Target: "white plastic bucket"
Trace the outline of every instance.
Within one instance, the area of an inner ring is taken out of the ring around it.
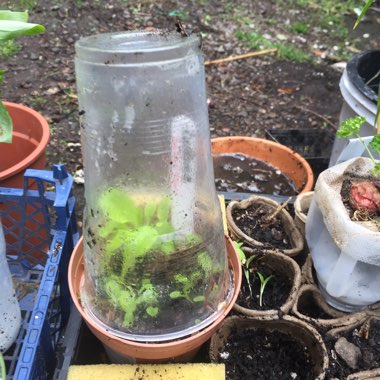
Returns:
[[[356,56],[348,63],[340,81],[340,90],[344,100],[340,114],[339,120],[339,124],[349,118],[357,115],[365,117],[367,121],[362,127],[360,131],[360,136],[371,136],[377,133],[374,126],[375,125],[376,105],[374,98],[375,94],[364,82],[359,72],[358,67],[361,61],[366,59],[366,55],[374,54],[374,59],[378,59],[377,55],[380,55],[380,51],[370,51]],[[333,166],[336,162],[341,152],[347,143],[347,139],[335,138],[333,147],[330,159],[329,166]]]

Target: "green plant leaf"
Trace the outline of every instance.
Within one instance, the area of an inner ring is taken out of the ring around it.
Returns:
[[[144,222],[146,225],[150,225],[152,223],[155,213],[156,213],[157,205],[153,203],[147,203],[144,208]]]
[[[158,307],[153,307],[151,306],[147,308],[146,311],[147,314],[152,317],[156,317],[159,311]]]
[[[182,298],[186,297],[179,291],[174,291],[169,294],[170,298],[175,299]]]
[[[379,175],[380,175],[380,163],[376,163],[372,171],[374,174]]]
[[[337,132],[337,137],[342,138],[348,138],[354,136],[358,134],[363,123],[367,122],[366,121],[365,117],[359,116],[355,116],[344,121],[340,126]]]
[[[142,217],[143,210],[135,205],[134,201],[123,191],[116,188],[109,188],[108,190],[102,193],[99,200],[99,204],[100,208],[107,218],[115,222],[123,223],[127,223],[136,228],[141,225]]]
[[[240,243],[233,241],[233,245],[237,253],[242,265],[245,264],[246,260],[246,257],[244,252],[241,248],[241,247],[243,244],[242,242]]]
[[[213,262],[210,256],[206,251],[203,251],[198,254],[197,259],[198,264],[200,265],[202,269],[206,274],[212,271]]]
[[[173,240],[172,240],[164,242],[160,245],[159,250],[163,252],[165,254],[169,255],[175,252],[176,252],[176,248]]]
[[[0,10],[0,20],[10,20],[23,22],[27,22],[28,20],[28,11],[19,12],[7,10]]]
[[[201,295],[197,296],[193,298],[193,302],[201,302],[205,301],[205,297]]]
[[[37,24],[23,22],[19,21],[5,20],[0,20],[0,41],[3,41],[29,35],[35,35],[44,32],[45,30],[44,26]]]
[[[257,274],[259,278],[260,282],[260,290],[259,305],[262,306],[262,300],[265,288],[270,279],[273,278],[273,275],[271,275],[265,278],[261,273],[257,271]]]
[[[137,257],[145,254],[152,248],[155,243],[157,239],[158,235],[157,231],[152,227],[148,226],[141,226],[138,230],[134,231],[131,238],[133,242],[134,247],[133,248],[133,252]]]
[[[9,114],[6,108],[2,102],[0,100],[0,142],[9,143],[13,142],[12,141],[12,132],[13,124]]]
[[[376,152],[380,153],[380,136],[379,134],[375,136],[374,137],[369,144],[375,153]]]
[[[0,70],[0,85],[3,81],[5,70],[1,69]]]
[[[373,3],[373,0],[367,0],[366,4],[365,4],[360,13],[354,25],[353,29],[355,29],[359,24],[366,13],[370,7]]]
[[[169,222],[170,211],[171,203],[169,197],[166,196],[162,198],[157,207],[157,215],[159,222],[164,223]]]

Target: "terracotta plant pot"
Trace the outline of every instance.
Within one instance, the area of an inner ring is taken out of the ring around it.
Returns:
[[[280,249],[263,242],[256,240],[244,233],[237,225],[233,216],[234,209],[240,209],[244,210],[253,207],[257,207],[264,206],[274,213],[280,205],[279,203],[271,199],[259,196],[253,195],[247,199],[240,201],[231,201],[227,207],[226,214],[228,229],[235,240],[243,242],[248,245],[258,249],[264,253],[273,252],[280,252],[288,256],[295,256],[301,252],[304,246],[304,238],[296,226],[292,217],[283,207],[276,217],[280,219],[281,223],[288,238],[291,248],[285,249]]]
[[[95,323],[83,308],[78,296],[84,280],[83,243],[83,238],[79,241],[73,252],[70,263],[68,272],[70,292],[75,305],[81,314],[92,333],[101,341],[106,348],[108,352],[112,352],[114,357],[122,358],[124,362],[151,363],[157,363],[171,361],[185,362],[191,359],[199,349],[213,334],[232,308],[240,291],[242,273],[239,259],[230,239],[226,238],[226,245],[232,273],[234,286],[234,292],[231,301],[227,306],[222,315],[209,326],[195,334],[182,339],[161,343],[145,343],[123,339],[113,335]]]
[[[287,278],[292,285],[285,302],[275,309],[264,310],[250,309],[242,306],[238,304],[239,300],[234,304],[234,310],[239,313],[251,317],[260,317],[266,319],[277,318],[279,315],[288,314],[296,300],[298,291],[301,284],[301,272],[297,263],[291,258],[279,253],[269,253],[255,258],[252,263],[254,263],[257,259],[259,264],[263,264],[271,269],[271,273],[274,277],[271,281],[276,281],[276,276],[283,276]],[[281,288],[281,284],[277,283],[275,286]],[[248,253],[245,249],[246,257],[249,257]],[[251,254],[255,254],[252,251]]]
[[[226,319],[216,333],[212,336],[210,346],[210,357],[212,362],[224,362],[226,366],[227,377],[230,370],[228,363],[224,359],[228,353],[228,349],[226,346],[226,342],[233,332],[254,330],[256,332],[265,331],[273,333],[281,333],[287,335],[287,341],[282,353],[278,352],[279,355],[273,354],[279,361],[279,356],[283,355],[285,351],[289,349],[288,344],[289,340],[298,342],[309,353],[311,367],[308,373],[313,373],[313,379],[320,380],[325,378],[325,371],[328,366],[328,358],[325,346],[321,336],[313,327],[302,321],[290,316],[285,316],[281,319],[264,320],[239,317],[234,316]],[[246,353],[244,357],[246,371],[253,376],[248,378],[258,378],[256,374],[249,367],[250,362],[255,363],[255,359]],[[263,341],[261,344],[270,350],[270,346]],[[252,345],[250,340],[246,339],[247,345]],[[268,360],[268,366],[273,364]],[[307,366],[307,363],[302,364]],[[271,370],[269,366],[268,370]]]
[[[307,213],[311,203],[314,193],[315,192],[308,192],[298,195],[294,203],[294,211],[295,213],[294,220],[297,227],[303,235],[304,237],[305,233],[305,225],[307,217]]]
[[[40,114],[32,109],[22,105],[8,102],[4,102],[7,109],[14,124],[13,131],[13,140],[11,144],[4,143],[0,143],[1,158],[0,163],[0,187],[12,187],[21,188],[23,185],[23,178],[24,170],[28,168],[41,169],[45,169],[46,163],[45,151],[50,137],[50,132],[48,124],[45,118]]]
[[[231,137],[222,137],[211,139],[212,150],[212,154],[237,153],[242,153],[251,157],[265,161],[278,168],[292,180],[300,193],[311,191],[313,186],[314,178],[312,170],[309,164],[302,156],[285,146],[268,140],[257,138],[241,136],[235,136]]]

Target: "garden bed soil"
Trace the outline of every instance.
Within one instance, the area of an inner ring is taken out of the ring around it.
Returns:
[[[82,219],[83,199],[83,165],[81,156],[79,112],[75,83],[74,58],[74,44],[80,37],[98,33],[156,27],[175,30],[176,14],[184,14],[183,23],[188,30],[204,33],[202,48],[206,61],[244,53],[252,50],[236,37],[237,32],[247,27],[247,21],[260,24],[260,33],[280,33],[290,40],[285,25],[302,20],[303,10],[294,5],[286,5],[286,17],[282,19],[280,30],[273,30],[276,26],[266,21],[272,19],[279,13],[279,1],[261,1],[239,0],[232,2],[225,0],[220,1],[146,0],[139,2],[127,2],[123,0],[111,0],[106,2],[79,0],[63,0],[59,2],[47,0],[39,0],[28,4],[36,3],[30,11],[30,21],[46,25],[46,33],[37,36],[19,39],[21,50],[8,59],[2,59],[2,68],[6,69],[2,96],[6,100],[25,104],[42,113],[48,120],[52,133],[47,152],[49,165],[60,162],[66,165],[69,172],[75,174],[76,180],[74,191],[77,197],[78,220]],[[327,128],[334,133],[338,122],[342,100],[339,89],[340,72],[331,67],[335,41],[326,34],[321,33],[319,28],[310,28],[307,38],[297,38],[293,40],[299,48],[307,50],[312,43],[323,44],[327,59],[322,57],[319,46],[315,51],[313,61],[302,63],[277,59],[275,55],[266,55],[253,58],[206,66],[206,77],[209,102],[210,129],[212,137],[239,135],[265,137],[266,129],[301,128],[314,129]],[[15,10],[23,10],[26,2],[19,0],[4,3]],[[367,47],[372,41],[366,40]]]

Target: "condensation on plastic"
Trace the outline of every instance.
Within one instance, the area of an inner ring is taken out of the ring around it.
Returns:
[[[10,271],[6,258],[6,248],[2,224],[0,219],[0,296],[0,352],[5,352],[10,347],[17,337],[21,324],[21,313],[19,304],[15,292]]]
[[[358,175],[367,176],[373,167],[372,161],[367,158],[355,158],[330,168],[320,174],[316,185],[313,199],[306,219],[306,239],[311,252],[321,291],[325,296],[327,302],[337,309],[349,312],[359,310],[370,304],[380,301],[380,232],[374,232],[365,224],[351,220],[341,199],[341,189],[344,173],[354,172]]]
[[[84,225],[85,283],[81,296],[87,311],[108,331],[124,338],[142,341],[164,341],[188,335],[212,323],[223,311],[232,292],[232,283],[228,268],[220,207],[215,190],[211,154],[203,60],[199,49],[200,39],[196,36],[184,37],[177,33],[136,31],[88,37],[77,41],[75,65],[82,127],[82,145],[85,170],[85,193],[86,205]],[[128,208],[131,203],[138,208],[139,221],[128,223]],[[169,216],[157,218],[157,206],[166,202],[169,207]],[[134,311],[129,298],[140,300],[146,296],[147,287],[151,302],[140,302]],[[147,253],[142,253],[134,245],[144,242]],[[200,279],[194,281],[195,275],[201,266]],[[128,260],[135,263],[126,270]],[[144,227],[146,236],[138,235]],[[168,251],[165,256],[162,249],[164,245]],[[144,273],[144,289],[140,280]]]

